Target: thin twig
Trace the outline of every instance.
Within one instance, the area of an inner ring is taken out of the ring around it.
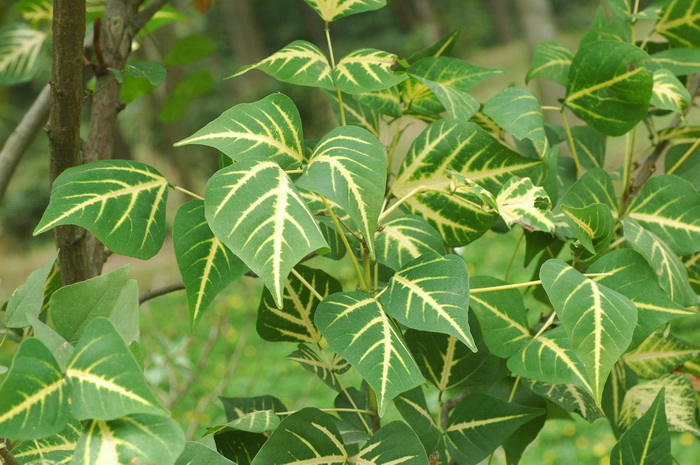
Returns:
[[[456,408],[459,403],[468,395],[468,391],[450,399],[441,406],[441,412],[440,416],[443,429],[447,429],[449,413],[452,409]]]
[[[170,293],[185,289],[184,283],[176,283],[156,289],[148,291],[142,294],[139,298],[139,304],[142,304],[147,301],[151,299],[165,295]]]
[[[6,439],[0,439],[0,456],[4,461],[5,465],[21,465],[14,456],[9,449],[9,441]]]
[[[135,16],[132,21],[132,25],[135,31],[141,30],[155,14],[169,2],[169,0],[153,0],[148,4],[139,12]]]

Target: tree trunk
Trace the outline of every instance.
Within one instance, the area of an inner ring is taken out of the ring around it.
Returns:
[[[83,43],[85,32],[85,0],[55,0],[53,6],[53,59],[51,79],[50,109],[48,129],[50,156],[50,172],[52,181],[66,169],[83,163],[80,147],[80,119],[83,97],[82,77],[83,73]],[[60,249],[59,264],[64,285],[84,280],[90,277],[89,259],[85,238],[85,230],[75,226],[59,226],[55,231],[57,247]]]
[[[497,39],[499,43],[506,43],[512,41],[515,37],[513,12],[511,3],[507,0],[489,0],[488,4],[496,31]]]

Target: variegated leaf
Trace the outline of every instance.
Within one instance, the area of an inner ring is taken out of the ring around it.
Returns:
[[[547,147],[547,141],[544,128],[544,117],[540,102],[531,90],[518,87],[508,87],[489,100],[484,106],[482,111],[502,128],[518,140],[529,139],[534,145],[539,154],[543,154]]]
[[[604,166],[606,151],[606,136],[592,127],[585,125],[580,126],[575,126],[570,129],[573,137],[574,143],[579,160],[582,166],[587,170],[591,170],[595,168],[600,168]]]
[[[633,386],[639,383],[637,377],[631,369],[621,360],[614,366],[605,388],[601,405],[603,411],[605,415],[609,420],[613,432],[616,437],[620,437],[622,433],[619,420],[623,402],[627,391]]]
[[[525,380],[525,382],[532,391],[550,401],[558,405],[568,411],[575,411],[581,414],[582,417],[591,422],[604,417],[604,414],[591,395],[583,388],[577,385],[573,385],[551,384],[537,381]]]
[[[65,428],[69,420],[69,393],[59,365],[47,347],[37,339],[29,338],[22,342],[13,359],[12,364],[0,388],[0,436],[16,440],[25,440],[40,439],[57,433]]]
[[[655,30],[666,38],[675,46],[696,48],[700,47],[700,5],[697,1],[681,0],[672,0],[665,6],[662,16],[655,26]]]
[[[521,178],[513,177],[504,184],[496,198],[498,212],[508,226],[518,223],[527,231],[535,231],[553,232],[555,228],[554,219],[551,210],[551,202],[547,193],[542,187],[535,186],[530,178]]]
[[[670,335],[666,335],[664,329],[660,329],[653,333],[635,349],[625,354],[624,361],[640,378],[653,379],[668,373],[685,362],[697,357],[700,353],[700,347],[690,345]]]
[[[339,392],[343,391],[343,387],[338,378],[337,375],[345,372],[350,368],[350,364],[336,353],[330,357],[316,349],[303,343],[300,343],[297,350],[291,353],[287,358],[300,364],[304,369],[315,374],[325,383],[333,389]]]
[[[213,436],[216,447],[218,453],[237,464],[244,465],[249,465],[269,437],[261,433],[251,433],[243,431],[233,430],[225,430]]]
[[[467,93],[455,88],[417,76],[410,75],[429,88],[451,117],[459,120],[468,121],[479,111],[480,105],[476,99]]]
[[[386,0],[305,0],[319,15],[324,21],[329,23],[346,16],[379,9],[386,5]]]
[[[391,278],[386,292],[381,296],[381,301],[388,314],[407,327],[424,331],[438,332],[454,336],[476,353],[476,345],[470,332],[468,315],[469,301],[469,280],[466,265],[462,258],[455,255],[440,256],[434,253],[428,253],[410,262]]]
[[[612,182],[608,173],[601,168],[595,168],[586,172],[564,195],[560,200],[559,205],[567,205],[577,208],[584,208],[595,203],[600,203],[608,207],[616,219],[617,215],[617,203],[614,188]]]
[[[405,215],[389,221],[381,226],[375,236],[376,251],[377,261],[396,271],[400,270],[411,261],[431,251],[440,255],[445,255],[445,247],[439,233],[423,218],[415,215]]]
[[[83,431],[81,424],[77,420],[72,420],[63,430],[54,435],[37,440],[31,441],[24,441],[16,447],[12,449],[12,454],[20,463],[29,464],[65,464],[71,461],[79,439]]]
[[[275,162],[256,159],[246,159],[217,172],[208,182],[205,197],[205,215],[214,234],[255,273],[260,276],[273,296],[279,309],[283,306],[284,285],[293,267],[308,254],[327,247],[326,242],[300,194],[284,171]]]
[[[365,106],[380,114],[382,114],[397,118],[401,117],[402,113],[401,104],[401,98],[398,86],[393,86],[386,89],[371,92],[367,92],[356,94],[352,97],[360,104]]]
[[[202,315],[202,311],[208,306],[221,291],[246,272],[247,268],[212,232],[206,220],[203,200],[193,200],[181,206],[175,218],[173,229],[173,240],[177,263],[184,282],[188,300],[190,313],[190,329],[194,330]]]
[[[14,4],[14,9],[20,13],[25,20],[30,21],[35,25],[41,21],[51,21],[53,13],[53,0],[19,0]]]
[[[562,261],[549,259],[541,268],[540,275],[543,285],[566,331],[574,351],[585,367],[587,378],[594,398],[600,403],[605,382],[612,368],[630,344],[637,319],[637,310],[632,302],[622,295],[585,277]]]
[[[35,77],[40,68],[40,54],[46,39],[46,33],[19,23],[12,23],[0,29],[0,85],[5,86],[18,84],[30,81]]]
[[[419,438],[413,430],[403,422],[395,421],[382,426],[362,448],[357,455],[349,459],[349,464],[358,465],[424,465],[428,462],[428,458]]]
[[[668,110],[682,113],[690,103],[691,99],[690,93],[675,75],[671,71],[662,68],[655,71],[653,77],[654,81],[653,88],[653,94],[651,100],[651,105],[663,110]]]
[[[111,250],[117,253],[143,259],[151,258],[161,249],[165,235],[165,206],[167,198],[168,182],[159,172],[149,166],[139,162],[115,159],[98,161],[67,169],[55,180],[49,204],[34,232],[38,235],[60,225],[71,224],[86,228]]]
[[[665,389],[665,400],[666,414],[670,430],[678,432],[689,432],[700,436],[700,431],[695,416],[695,412],[697,408],[696,393],[690,381],[681,374],[671,374],[633,386],[626,394],[622,407],[620,419],[621,425],[625,428],[629,427],[648,410],[661,389]]]
[[[7,303],[3,324],[9,328],[20,328],[30,326],[29,316],[37,317],[41,313],[44,302],[45,289],[48,284],[50,274],[56,270],[55,263],[59,252],[55,252],[50,259],[37,269],[30,274],[22,285],[13,292]]]
[[[698,296],[689,284],[687,271],[678,257],[667,244],[653,233],[643,228],[633,218],[625,218],[623,221],[624,235],[627,240],[636,246],[659,276],[660,285],[673,301],[683,306],[694,305],[698,300]]]
[[[228,422],[244,416],[251,412],[260,411],[284,412],[288,410],[281,401],[275,397],[270,395],[252,397],[220,397],[226,416]]]
[[[347,453],[339,432],[335,424],[333,417],[314,408],[305,408],[285,418],[270,436],[252,461],[250,465],[345,465],[347,458]]]
[[[700,71],[700,50],[693,48],[673,47],[673,48],[662,50],[651,55],[653,62],[659,67],[667,69],[676,76],[683,76]]]
[[[215,434],[228,428],[231,429],[253,433],[261,433],[274,430],[279,426],[280,418],[271,410],[258,410],[244,414],[226,424],[207,429],[206,435]]]
[[[427,404],[422,388],[419,386],[409,391],[402,393],[394,399],[394,404],[404,420],[411,425],[411,428],[415,431],[424,447],[426,452],[430,454],[437,451],[443,455],[445,446],[440,430]]]
[[[284,94],[277,93],[256,102],[236,105],[211,122],[191,136],[174,144],[178,146],[193,144],[204,145],[214,147],[236,161],[251,158],[269,158],[275,161],[284,169],[296,169],[304,158],[304,151],[301,118],[297,109],[292,100]]]
[[[323,195],[337,204],[346,212],[360,229],[372,256],[374,256],[374,237],[377,227],[377,219],[379,215],[386,186],[386,160],[382,146],[376,138],[364,129],[354,126],[343,126],[331,131],[318,143],[302,177],[295,182],[299,187]]]
[[[345,116],[346,124],[351,125],[358,126],[365,129],[377,138],[381,135],[379,133],[380,115],[376,111],[362,104],[351,95],[346,94],[342,96],[343,104],[343,113]],[[337,93],[333,92],[325,92],[329,99],[338,123],[342,121]]]
[[[318,47],[306,41],[297,40],[259,62],[255,64],[242,67],[230,77],[240,76],[252,69],[260,69],[280,81],[300,85],[323,88],[332,91],[335,87],[331,74],[331,68],[326,57]]]
[[[354,366],[360,374],[376,392],[379,413],[382,417],[389,402],[400,393],[415,387],[424,381],[419,369],[404,342],[401,334],[376,300],[365,293],[354,291],[334,294],[328,297],[318,306],[315,316],[315,323],[327,340],[331,348]]]
[[[611,211],[609,207],[601,203],[594,203],[582,209],[567,205],[561,205],[561,212],[563,213],[565,221],[572,227],[576,237],[584,248],[595,257],[600,254],[605,252],[611,241],[616,224]],[[580,260],[585,264],[588,260],[584,259]]]
[[[557,42],[551,41],[545,41],[537,44],[534,53],[531,66],[526,77],[526,82],[537,77],[542,77],[550,79],[564,86],[567,86],[569,70],[574,56],[570,50]]]
[[[357,94],[372,91],[377,91],[389,88],[403,81],[406,77],[395,73],[392,68],[397,62],[397,55],[374,49],[360,49],[352,52],[341,59],[333,70],[333,78],[337,87],[344,93]]]
[[[188,441],[185,445],[185,449],[184,450],[175,463],[175,465],[236,465],[235,463],[229,460],[208,447],[198,442]]]

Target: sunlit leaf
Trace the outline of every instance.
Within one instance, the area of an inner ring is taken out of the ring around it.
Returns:
[[[432,252],[442,255],[446,254],[442,239],[437,231],[423,218],[415,215],[404,215],[393,219],[382,225],[380,230],[376,233],[375,237],[377,261],[396,271],[401,269],[411,261],[425,254]]]
[[[324,21],[331,22],[346,16],[379,9],[386,5],[386,0],[304,0],[315,10]]]
[[[395,73],[392,68],[397,62],[397,55],[374,49],[365,48],[354,51],[342,58],[333,70],[332,75],[336,85],[341,91],[350,94],[355,94],[386,89],[403,81],[407,77]],[[353,0],[357,1],[370,1],[368,0]]]
[[[542,187],[535,186],[530,178],[521,178],[513,177],[505,183],[496,197],[496,201],[498,212],[508,226],[515,224],[521,225],[524,229],[548,232],[553,232],[555,228],[554,219],[551,210],[551,202],[547,193]]]
[[[545,41],[537,44],[534,53],[531,66],[526,77],[526,82],[537,77],[542,77],[547,78],[566,86],[568,82],[568,77],[569,71],[574,55],[570,50],[557,42],[551,41]]]
[[[46,33],[19,23],[12,23],[0,29],[0,85],[5,86],[19,84],[33,80],[40,68],[40,56],[46,37]]]

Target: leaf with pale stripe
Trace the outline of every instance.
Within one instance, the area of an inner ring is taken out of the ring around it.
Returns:
[[[232,421],[255,411],[262,411],[269,410],[273,412],[283,412],[288,410],[281,401],[275,397],[270,395],[264,395],[255,397],[219,397],[223,405],[227,421]]]
[[[333,417],[314,408],[305,408],[285,418],[267,440],[253,460],[250,465],[345,465],[347,458],[347,453],[341,439],[340,434],[335,424]]]
[[[358,126],[367,130],[378,139],[379,135],[380,115],[374,110],[362,104],[352,96],[347,94],[342,96],[343,104],[343,111],[346,120],[346,124]],[[331,103],[332,108],[338,122],[342,121],[337,93],[333,92],[325,92]]]
[[[476,99],[467,93],[455,88],[417,76],[410,75],[429,88],[452,118],[468,121],[479,111],[480,105]],[[426,105],[424,102],[422,105]]]
[[[341,392],[343,388],[339,380],[337,375],[346,372],[350,367],[349,363],[337,354],[333,354],[330,358],[313,347],[300,343],[297,350],[288,355],[287,358],[300,364],[304,369],[317,375],[323,382],[336,391]]]
[[[611,210],[613,217],[617,218],[617,203],[614,188],[609,174],[601,168],[595,168],[586,172],[564,195],[560,200],[559,205],[567,205],[577,208],[585,208],[590,205],[596,203],[600,203],[606,206]]]
[[[692,48],[672,48],[660,51],[651,55],[654,64],[658,66],[669,70],[676,76],[683,76],[700,71],[700,50]]]
[[[662,16],[656,24],[655,31],[667,38],[672,44],[676,46],[696,48],[700,47],[700,3],[694,0],[671,0],[665,8]]]
[[[386,5],[386,0],[304,0],[308,4],[316,11],[323,20],[329,23],[346,16],[379,9]]]
[[[691,183],[696,190],[700,191],[700,147],[693,147],[693,143],[681,143],[671,146],[668,150],[664,158],[664,171],[669,173],[669,171]]]
[[[574,231],[576,237],[584,248],[595,257],[601,253],[605,252],[611,241],[615,228],[615,221],[613,217],[612,212],[608,206],[601,203],[593,203],[580,209],[569,205],[561,205],[561,211],[564,215],[564,219]],[[585,263],[587,260],[581,260]]]
[[[189,441],[186,442],[184,450],[175,463],[175,465],[236,465],[235,463],[229,460],[203,444],[197,442]]]
[[[194,330],[200,319],[203,312],[220,292],[246,272],[247,268],[212,232],[206,220],[204,210],[204,203],[200,200],[193,200],[182,205],[178,211],[173,226],[173,240],[178,266],[186,289],[190,313],[190,329]]]
[[[579,160],[581,164],[585,169],[589,170],[603,167],[605,161],[606,149],[606,136],[597,130],[587,125],[575,126],[571,128],[571,131]]]
[[[42,464],[45,460],[48,464],[55,463],[64,464],[71,461],[73,454],[83,430],[81,424],[73,419],[63,430],[54,435],[37,440],[31,441],[24,441],[12,449],[12,454],[20,463],[29,464]]]
[[[574,352],[563,327],[557,327],[532,339],[508,360],[508,367],[515,375],[551,384],[573,384],[583,387],[589,392],[591,391],[587,378],[585,368]]]
[[[116,253],[142,259],[150,259],[161,249],[165,235],[165,208],[168,192],[168,181],[154,168],[139,162],[115,159],[97,161],[65,170],[54,182],[49,204],[34,232],[35,236],[61,225],[71,224],[81,226],[93,233],[106,247]]]
[[[358,465],[425,465],[428,461],[428,457],[415,432],[407,425],[400,421],[394,421],[381,427],[362,448],[358,454],[349,459],[349,464]]]
[[[391,68],[397,63],[398,56],[394,54],[375,49],[364,48],[352,52],[341,59],[333,70],[333,77],[337,87],[344,93],[353,94],[383,90],[396,85],[406,79],[405,75],[396,74]]]
[[[591,422],[604,417],[604,415],[602,411],[588,391],[580,386],[572,384],[565,385],[561,384],[552,384],[531,380],[525,380],[525,382],[530,389],[537,394],[554,403],[568,411],[580,413],[582,417]]]
[[[308,254],[327,247],[326,242],[300,194],[284,171],[275,162],[257,159],[248,159],[236,163],[215,173],[208,182],[205,195],[205,215],[214,234],[255,273],[260,277],[273,296],[279,309],[283,306],[284,286],[293,267]]]
[[[402,116],[401,102],[401,98],[399,90],[399,86],[393,86],[386,89],[370,92],[366,92],[353,95],[353,97],[358,103],[367,107],[378,113],[398,118]]]
[[[262,448],[263,444],[267,441],[267,436],[261,433],[250,433],[242,431],[232,430],[226,430],[218,434],[214,435],[214,440],[218,452],[228,459],[232,460],[239,465],[250,465],[258,451]]]
[[[231,77],[239,76],[253,69],[260,69],[279,81],[306,86],[317,87],[333,91],[335,87],[331,74],[331,68],[326,57],[320,49],[308,41],[296,40],[264,59],[257,63],[241,67]]]
[[[602,409],[609,422],[615,437],[620,437],[622,433],[619,420],[622,406],[626,393],[630,388],[638,383],[637,377],[631,369],[622,360],[615,365],[607,382],[605,387],[601,404]]]
[[[507,131],[514,137],[520,140],[527,139],[531,140],[540,155],[547,147],[547,141],[544,128],[544,117],[540,102],[531,90],[518,87],[508,87],[490,99],[484,106],[482,111],[502,128]]]
[[[472,392],[460,402],[450,415],[446,429],[447,445],[453,459],[463,465],[477,464],[497,448],[500,444],[523,424],[546,413],[545,410],[527,407],[505,401],[480,392]]]
[[[0,85],[9,86],[30,81],[35,77],[40,68],[41,52],[47,37],[45,33],[20,23],[11,23],[0,30]]]
[[[489,350],[498,357],[507,358],[514,354],[519,348],[531,338],[528,326],[526,311],[521,292],[516,289],[509,289],[487,292],[479,292],[480,288],[506,285],[506,282],[489,276],[477,276],[471,278],[470,306],[479,322],[485,343]]]
[[[382,225],[375,236],[376,255],[377,261],[398,272],[411,261],[427,253],[433,252],[441,255],[445,255],[445,247],[439,233],[422,217],[414,215],[405,215],[393,219]]]
[[[653,88],[653,94],[651,100],[651,105],[662,110],[668,110],[680,113],[684,111],[690,103],[691,99],[690,93],[683,84],[671,71],[662,68],[655,71],[653,77],[654,81]]]
[[[507,148],[475,124],[454,120],[441,120],[428,126],[414,141],[394,183],[392,193],[400,198],[418,189],[427,191],[411,196],[405,203],[411,212],[424,217],[441,233],[447,245],[454,246],[464,245],[481,236],[493,223],[495,215],[482,209],[480,199],[473,194],[449,192],[452,181],[445,170],[450,169],[475,182],[495,194],[510,177],[523,174],[541,162],[526,158]]]
[[[609,40],[597,40],[582,45],[572,62],[568,79],[567,96],[564,103],[578,116],[592,126],[607,135],[620,136],[629,131],[646,115],[652,95],[653,73],[644,67],[650,57],[639,48],[629,43]]]
[[[700,431],[695,416],[695,412],[697,408],[696,393],[689,379],[681,374],[670,374],[665,376],[633,386],[626,394],[621,411],[620,422],[624,429],[629,427],[648,410],[660,391],[665,388],[665,402],[666,414],[670,431],[677,432],[689,432],[700,436]]]
[[[94,420],[88,424],[77,445],[71,465],[116,465],[136,463],[152,463],[160,465],[173,465],[185,447],[185,438],[181,428],[175,421],[169,418],[155,415],[138,414],[118,418],[110,421]]]
[[[381,301],[388,314],[407,327],[420,330],[443,333],[457,337],[460,341],[476,352],[476,346],[469,328],[468,310],[469,306],[469,281],[467,268],[463,259],[455,255],[442,256],[431,252],[413,260],[391,278],[387,291],[381,296]]]
[[[73,416],[79,420],[86,419],[111,420],[125,415],[142,413],[147,414],[162,415],[167,414],[149,387],[139,365],[110,321],[103,318],[96,318],[86,328],[77,344],[71,360],[66,371],[66,377],[72,390],[71,403]]]
[[[632,302],[621,294],[591,280],[560,260],[548,260],[541,268],[540,275],[543,285],[566,331],[574,351],[585,367],[585,373],[595,400],[600,403],[605,382],[614,365],[630,344],[637,319],[637,310]]]
[[[18,328],[30,326],[29,316],[38,317],[43,308],[45,289],[48,284],[48,279],[52,271],[56,269],[54,266],[59,252],[55,252],[50,259],[29,275],[24,283],[12,293],[6,307],[3,323],[7,328]]]
[[[235,161],[251,158],[268,158],[275,161],[284,169],[296,169],[304,158],[304,150],[301,118],[293,101],[284,94],[276,93],[256,102],[240,104],[229,109],[191,136],[176,143],[175,146],[194,144],[209,146],[216,148]]]
[[[627,218],[623,220],[624,237],[639,250],[659,276],[660,285],[673,301],[683,306],[695,305],[698,301],[698,297],[689,283],[687,271],[678,257],[668,245],[653,233],[641,227],[634,219]]]
[[[673,459],[671,452],[671,441],[665,409],[665,391],[662,389],[648,410],[637,420],[631,426],[622,436],[611,452],[610,465],[672,465]]]
[[[374,236],[386,186],[386,160],[382,146],[374,136],[364,129],[354,126],[344,126],[332,130],[317,144],[302,177],[295,182],[299,187],[323,195],[337,204],[349,214],[364,236],[372,256],[374,255]]]
[[[391,400],[399,394],[424,382],[419,369],[404,342],[401,333],[385,313],[379,303],[369,295],[355,291],[334,294],[326,298],[318,307],[314,319],[317,326],[325,337],[333,350],[353,365],[375,391],[377,396],[378,412],[382,416]]]
[[[544,188],[534,185],[531,179],[526,177],[522,178],[513,177],[505,183],[496,197],[496,201],[498,212],[501,217],[509,227],[517,223],[529,231],[536,231],[553,232],[555,228],[554,219],[551,209],[551,201]]]
[[[534,78],[541,77],[555,81],[564,86],[567,86],[569,70],[574,56],[570,50],[559,43],[554,41],[544,41],[537,44],[534,53],[531,66],[526,76],[526,83]]]
[[[445,446],[441,431],[428,407],[422,387],[419,386],[409,391],[402,393],[394,399],[394,404],[404,420],[408,423],[415,432],[429,455],[438,450],[444,456],[444,452]]]
[[[624,362],[641,378],[650,379],[659,377],[672,371],[685,362],[697,357],[700,352],[700,347],[688,344],[670,335],[665,335],[665,327],[653,333],[635,349],[624,355]]]
[[[650,231],[671,247],[677,255],[686,255],[700,251],[700,196],[691,183],[674,175],[660,175],[649,179],[631,205],[628,216],[636,221],[644,228]]]
[[[208,429],[205,435],[214,434],[224,430],[227,428],[235,430],[244,431],[254,433],[261,433],[276,429],[280,422],[280,418],[271,410],[258,410],[245,414],[223,425],[212,427]]]
[[[69,393],[59,365],[47,347],[37,339],[29,338],[22,342],[14,357],[10,368],[0,388],[0,436],[16,440],[40,439],[57,433],[64,429],[69,420]]]
[[[257,325],[258,334],[264,339],[270,341],[280,341],[303,342],[314,344],[318,343],[322,337],[320,333],[313,323],[313,316],[317,306],[320,302],[302,281],[295,275],[291,275],[284,286],[283,303],[282,307],[278,308],[272,295],[268,290],[264,290],[258,310]],[[323,297],[342,291],[342,286],[335,278],[321,270],[298,265],[294,268],[304,280],[310,285]]]

